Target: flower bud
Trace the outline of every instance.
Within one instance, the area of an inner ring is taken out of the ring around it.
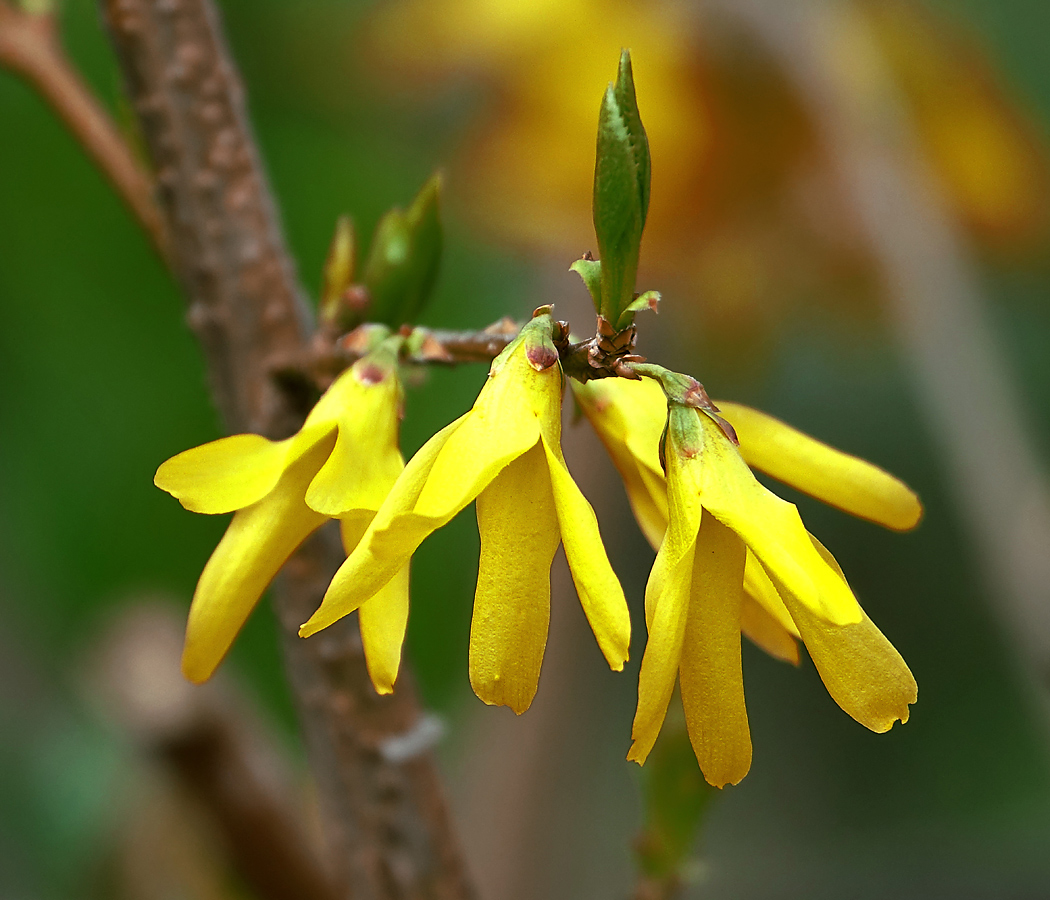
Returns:
[[[637,106],[629,51],[622,50],[617,80],[609,86],[603,98],[599,121],[593,194],[593,220],[599,248],[601,299],[599,312],[619,329],[629,324],[631,313],[627,311],[633,300],[641,238],[648,210],[650,187],[650,162],[648,142]]]
[[[437,275],[443,244],[443,238],[439,209],[442,177],[438,174],[431,177],[421,190],[407,211],[392,209],[379,221],[361,280],[371,296],[368,319],[396,327],[415,320],[428,300]]]

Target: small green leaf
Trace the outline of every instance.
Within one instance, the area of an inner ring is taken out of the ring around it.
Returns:
[[[362,280],[371,297],[369,318],[396,327],[415,320],[428,300],[438,272],[443,245],[443,234],[440,219],[439,204],[442,182],[441,175],[435,174],[423,187],[407,211],[394,208],[380,220],[364,269]]]
[[[592,298],[596,313],[601,314],[601,262],[585,256],[573,262],[569,269],[580,275]]]
[[[661,295],[658,291],[650,290],[639,295],[627,308],[625,312],[632,313],[647,310],[658,312],[658,305],[661,299]]]
[[[629,51],[624,50],[621,55],[617,80],[607,88],[600,110],[593,195],[593,217],[601,262],[601,315],[621,328],[630,323],[630,314],[622,321],[633,299],[641,239],[649,203],[651,172],[648,142],[637,105]]]

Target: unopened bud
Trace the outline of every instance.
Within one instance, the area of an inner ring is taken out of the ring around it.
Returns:
[[[371,296],[370,318],[394,326],[413,322],[422,310],[431,293],[438,271],[443,243],[439,206],[442,180],[440,175],[434,175],[423,187],[407,211],[392,209],[381,219],[372,242],[362,279]]]

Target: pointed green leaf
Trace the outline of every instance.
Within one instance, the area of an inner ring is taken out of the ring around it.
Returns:
[[[650,290],[639,295],[627,308],[625,312],[633,313],[649,309],[654,312],[658,312],[658,304],[661,299],[661,295],[658,291]]]
[[[621,320],[633,300],[641,239],[648,208],[650,188],[650,161],[647,137],[638,111],[629,52],[625,49],[621,55],[617,81],[607,88],[600,111],[593,196],[593,216],[601,263],[601,314],[618,328],[630,323],[630,315]]]
[[[569,269],[580,275],[592,298],[596,313],[601,313],[601,261],[584,257],[573,262]]]

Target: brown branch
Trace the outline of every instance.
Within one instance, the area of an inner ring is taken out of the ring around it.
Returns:
[[[229,428],[280,436],[299,428],[303,412],[271,375],[280,360],[305,359],[310,349],[309,322],[246,117],[241,83],[221,33],[212,0],[101,0],[104,13],[159,178],[161,204],[172,231],[174,264],[190,300],[189,320],[204,349],[215,397]],[[298,627],[315,609],[343,555],[336,533],[324,528],[295,554],[278,580],[275,601],[284,638],[286,664],[299,707],[318,790],[331,867],[342,895],[360,900],[461,900],[472,897],[450,822],[434,760],[422,739],[427,731],[406,672],[393,696],[377,697],[367,676],[355,616],[306,641],[297,638]]]
[[[145,231],[162,259],[170,263],[170,244],[168,230],[155,200],[153,179],[135,157],[110,118],[70,63],[60,43],[53,15],[24,12],[0,0],[0,65],[18,74],[36,89],[62,120],[112,185]]]

